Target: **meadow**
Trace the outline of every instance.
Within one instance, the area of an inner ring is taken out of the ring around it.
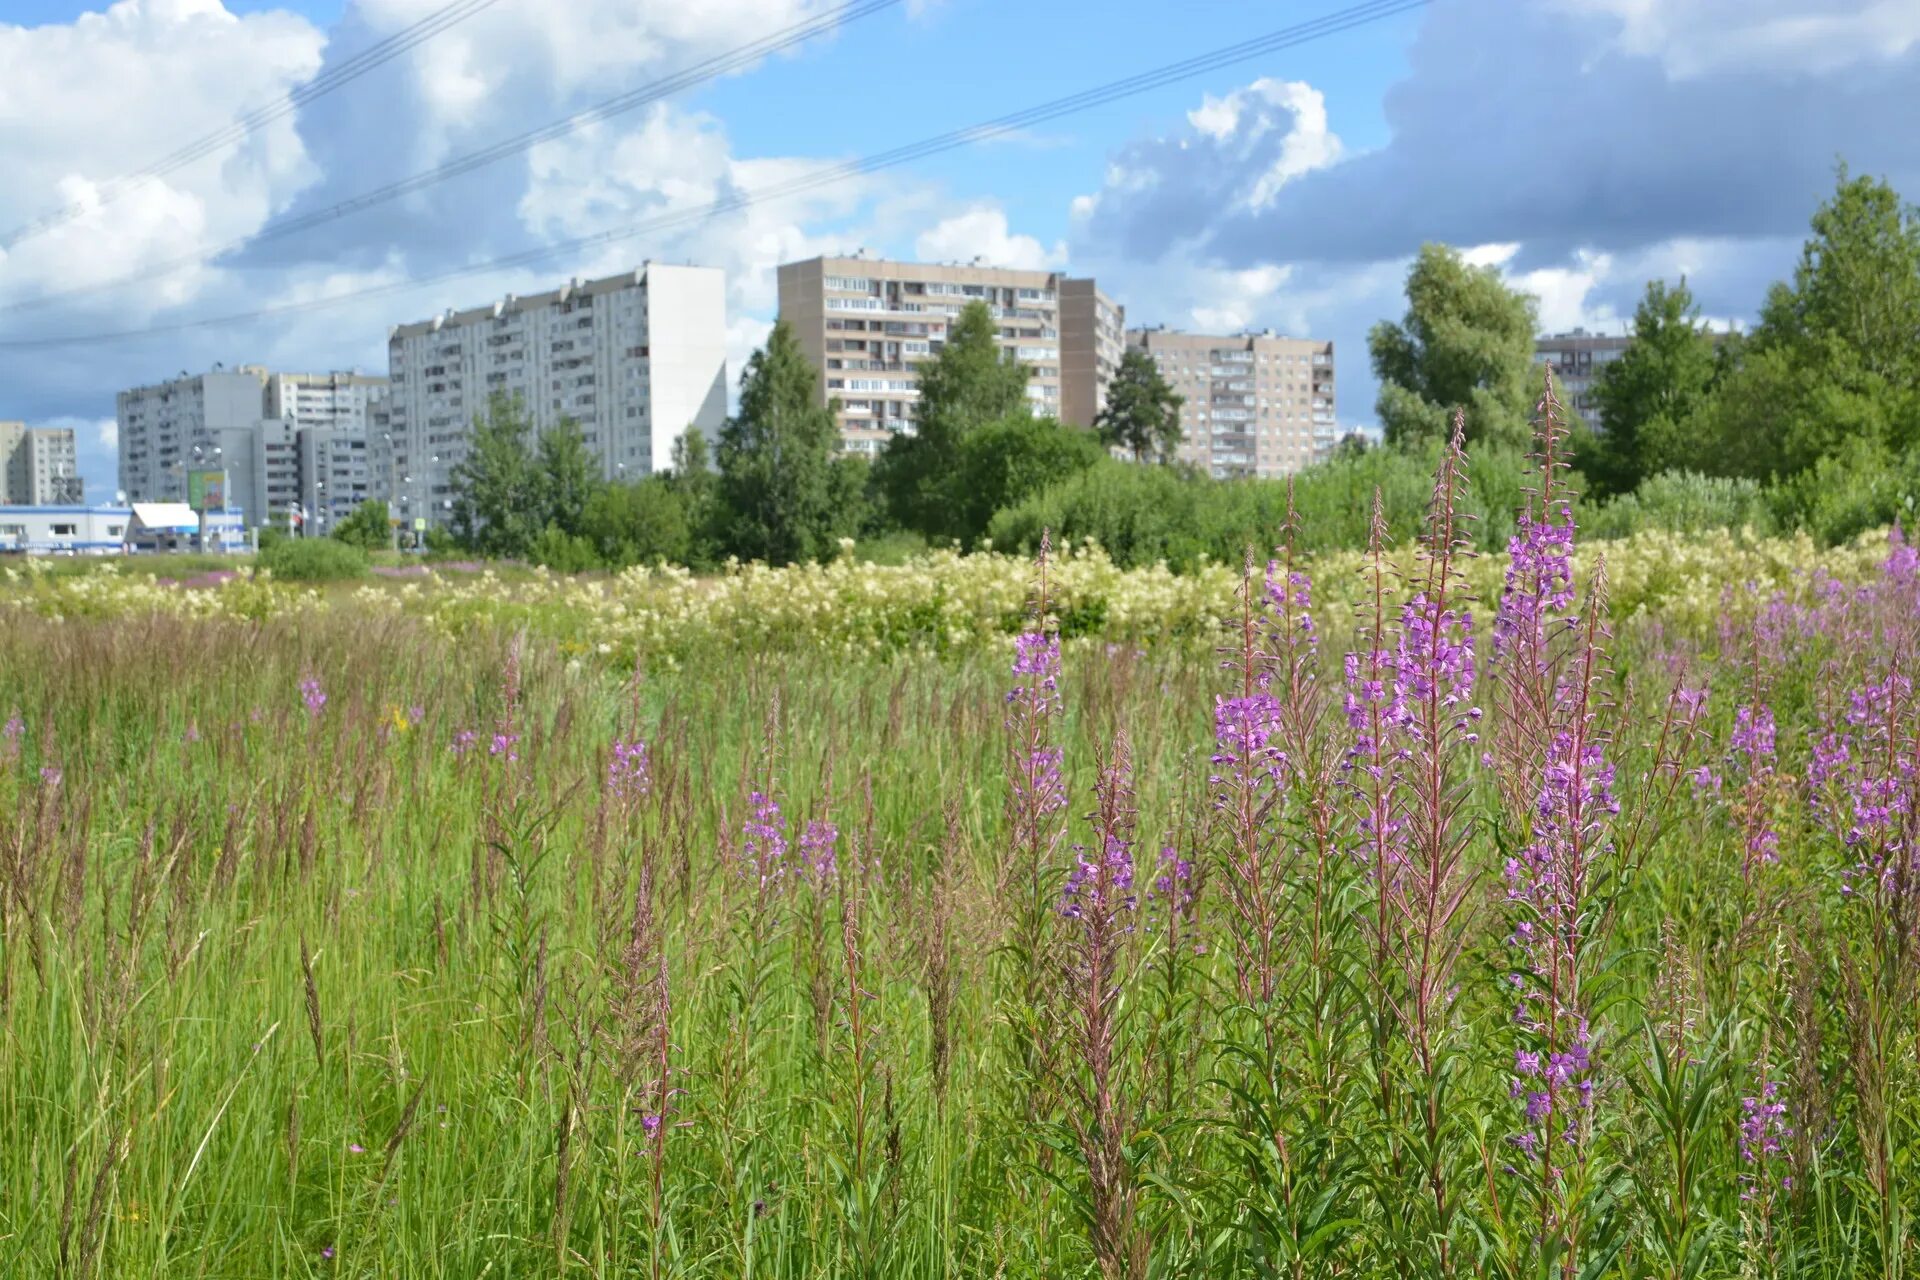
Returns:
[[[1920,558],[1896,530],[1825,554],[1794,540],[1658,535],[1583,547],[1547,419],[1537,482],[1508,555],[1467,558],[1455,517],[1472,468],[1456,447],[1443,456],[1428,533],[1418,544],[1304,559],[1287,552],[1186,575],[1118,569],[1092,549],[1031,562],[995,554],[592,579],[445,571],[323,590],[240,576],[180,586],[142,575],[9,570],[0,613],[0,1272],[84,1276],[1896,1277],[1920,1256],[1920,872],[1913,686]]]

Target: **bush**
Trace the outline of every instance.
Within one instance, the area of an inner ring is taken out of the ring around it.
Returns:
[[[1055,420],[1019,416],[979,426],[961,439],[955,470],[946,483],[950,518],[966,543],[975,544],[986,534],[995,513],[1107,459],[1107,452],[1091,432],[1064,427]]]
[[[1855,438],[1844,443],[1837,453],[1824,457],[1808,469],[1777,485],[1773,493],[1776,518],[1783,527],[1803,528],[1819,542],[1830,547],[1848,542],[1863,532],[1899,520],[1911,526],[1920,489],[1920,450],[1896,456],[1874,440]]]
[[[1032,551],[1043,528],[1052,530],[1057,544],[1096,541],[1123,567],[1139,567],[1162,561],[1177,572],[1188,572],[1205,559],[1237,565],[1249,547],[1261,554],[1281,540],[1287,509],[1287,483],[1280,480],[1213,480],[1187,470],[1104,460],[996,514],[988,530],[997,549]],[[1301,471],[1294,479],[1295,505],[1302,521],[1297,546],[1306,553],[1366,546],[1375,492],[1380,494],[1391,541],[1409,541],[1421,526],[1431,494],[1439,450],[1382,448],[1344,455]],[[1524,460],[1490,447],[1470,460],[1473,486],[1462,509],[1473,519],[1465,526],[1482,547],[1503,548],[1514,526],[1512,513],[1524,486]]]
[[[266,525],[256,530],[256,551],[263,552],[289,540],[290,536],[286,530],[276,525]]]
[[[1667,471],[1647,478],[1634,490],[1583,514],[1582,533],[1595,538],[1623,538],[1643,529],[1680,533],[1697,533],[1716,529],[1739,530],[1747,527],[1764,536],[1774,531],[1774,511],[1764,487],[1751,479],[1708,476],[1688,471]]]
[[[343,581],[365,576],[369,567],[369,557],[365,551],[332,538],[289,538],[262,549],[256,562],[260,567],[270,570],[274,577],[291,581],[316,582]]]

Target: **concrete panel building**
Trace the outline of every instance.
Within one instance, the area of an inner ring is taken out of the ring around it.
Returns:
[[[409,524],[417,516],[445,524],[453,504],[452,470],[465,455],[475,421],[496,391],[520,399],[537,432],[568,418],[578,423],[606,478],[632,480],[670,467],[674,444],[690,428],[716,437],[727,411],[725,281],[720,269],[649,263],[630,272],[460,311],[392,329],[389,343],[390,413],[396,514]]]
[[[1568,332],[1538,337],[1535,344],[1535,360],[1537,364],[1551,363],[1554,368],[1557,394],[1562,404],[1572,407],[1589,425],[1598,426],[1599,408],[1593,397],[1594,385],[1603,367],[1622,356],[1631,345],[1632,337],[1625,335],[1604,335],[1577,328]]]
[[[28,428],[22,421],[0,422],[0,502],[9,505],[74,505],[82,501],[83,483],[79,473],[74,431],[70,428]]]
[[[119,486],[130,502],[183,501],[188,470],[223,469],[228,473],[228,504],[241,510],[250,526],[281,519],[301,495],[298,431],[308,428],[364,435],[375,421],[386,391],[385,378],[344,372],[317,374],[277,373],[257,365],[241,365],[125,391],[116,398],[119,433]]]
[[[1131,332],[1128,342],[1154,359],[1163,376],[1182,397],[1183,441],[1177,456],[1218,478],[1284,476],[1328,455],[1338,440],[1333,342],[1277,336],[1270,332],[1210,336],[1154,327]]]
[[[822,257],[783,265],[778,270],[779,313],[793,329],[803,351],[821,372],[823,400],[838,400],[843,449],[872,456],[896,433],[912,430],[918,412],[918,365],[943,349],[950,324],[970,302],[980,301],[992,309],[1003,353],[1033,369],[1027,391],[1035,409],[1073,425],[1089,426],[1104,403],[1105,390],[1125,345],[1124,311],[1089,280],[1071,280],[1060,273],[968,265],[891,262],[859,257]]]

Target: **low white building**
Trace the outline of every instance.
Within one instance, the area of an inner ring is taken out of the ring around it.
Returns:
[[[138,551],[197,551],[202,530],[199,516],[183,503],[137,503],[130,506],[0,506],[0,554],[83,555],[110,555]],[[243,512],[211,513],[206,518],[206,550],[245,550],[249,546]]]

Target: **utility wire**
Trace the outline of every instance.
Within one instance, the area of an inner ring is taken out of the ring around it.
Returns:
[[[96,207],[118,199],[144,185],[244,139],[248,135],[298,110],[301,106],[338,89],[498,2],[494,0],[454,0],[409,26],[381,40],[290,91],[287,95],[250,111],[229,124],[187,144],[143,168],[102,183],[95,203],[76,202],[22,225],[0,236],[1,250],[60,226]]]
[[[432,284],[526,265],[658,231],[701,224],[723,214],[875,173],[1090,109],[1284,49],[1291,48],[1424,7],[1431,0],[1370,0],[1315,19],[975,125],[843,164],[831,166],[753,191],[727,196],[705,206],[420,277],[245,312],[118,331],[39,338],[0,340],[0,350],[87,345],[279,317],[362,299],[398,293]]]
[[[527,151],[533,147],[660,100],[803,43],[847,23],[899,5],[903,0],[850,0],[836,8],[562,118],[403,179],[369,190],[330,206],[273,222],[249,235],[220,246],[170,258],[120,276],[0,306],[0,313],[38,309],[77,297],[145,282],[206,263],[248,246],[307,230],[391,201]]]

